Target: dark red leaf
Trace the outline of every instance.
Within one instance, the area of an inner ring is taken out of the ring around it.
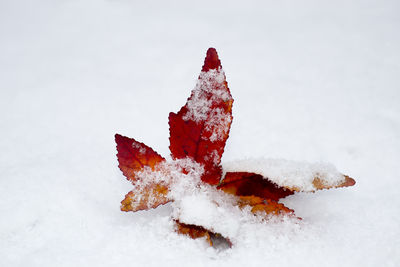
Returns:
[[[265,178],[261,175],[255,173],[243,172],[227,172],[223,180],[218,188],[228,193],[239,196],[255,196],[260,197],[265,199],[269,199],[277,201],[281,198],[283,198],[289,195],[294,194],[294,191],[281,187],[272,182]]]

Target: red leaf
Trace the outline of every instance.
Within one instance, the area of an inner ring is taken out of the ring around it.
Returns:
[[[171,154],[174,159],[178,159],[190,157],[199,163],[203,164],[205,171],[202,177],[203,181],[214,185],[219,183],[222,173],[222,169],[220,164],[226,141],[228,137],[232,119],[232,106],[233,102],[219,58],[215,49],[211,47],[207,52],[206,58],[196,86],[186,104],[180,110],[177,114],[171,112],[169,116],[170,134],[170,146]]]
[[[118,166],[125,176],[132,182],[136,180],[135,173],[141,170],[146,166],[147,166],[154,170],[154,167],[159,163],[165,160],[165,159],[149,147],[142,143],[138,142],[134,139],[123,136],[116,134],[115,136],[115,140],[117,144],[117,156],[119,164]]]
[[[223,180],[218,188],[228,193],[239,196],[255,196],[260,197],[265,199],[269,199],[277,201],[281,198],[283,198],[289,195],[294,194],[294,191],[281,187],[272,182],[265,178],[261,175],[255,173],[243,172],[227,172]]]

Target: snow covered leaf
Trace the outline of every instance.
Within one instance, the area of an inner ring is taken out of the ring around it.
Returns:
[[[301,162],[279,159],[252,159],[240,160],[224,164],[225,177],[218,187],[226,192],[238,195],[254,195],[275,200],[285,197],[296,192],[313,192],[317,190],[336,188],[351,186],[355,185],[355,180],[347,176],[340,173],[333,165],[324,163],[315,163]]]
[[[289,195],[294,194],[294,191],[281,187],[272,182],[261,175],[255,173],[243,172],[227,172],[221,184],[217,187],[227,193],[239,196],[255,196],[276,201]]]
[[[115,140],[117,144],[117,156],[119,164],[119,168],[127,178],[129,180],[133,182],[136,180],[135,174],[146,166],[147,166],[154,170],[154,167],[159,163],[165,160],[165,159],[148,146],[131,138],[130,138],[117,134],[115,136]]]
[[[206,58],[196,86],[186,104],[180,110],[177,114],[171,112],[169,116],[170,136],[170,146],[171,154],[174,159],[179,159],[189,157],[199,163],[204,165],[205,171],[202,177],[202,181],[215,185],[219,183],[222,173],[222,169],[220,164],[226,141],[228,137],[232,119],[232,107],[233,99],[230,93],[222,67],[215,48],[210,48],[207,52]]]
[[[167,196],[168,194],[168,186],[161,184],[154,184],[156,183],[140,188],[135,188],[135,190],[130,192],[126,195],[124,200],[122,200],[121,205],[121,210],[126,212],[131,211],[147,210],[153,208],[155,208],[159,206],[167,203],[171,201]]]
[[[168,162],[148,146],[133,139],[116,134],[115,139],[117,144],[119,167],[123,173],[134,186],[121,203],[121,211],[133,211],[146,210],[170,202],[172,210],[171,217],[175,224],[176,232],[195,238],[204,238],[212,246],[232,247],[232,243],[238,242],[238,234],[242,228],[251,227],[256,233],[262,224],[271,222],[272,217],[290,219],[294,217],[294,211],[277,201],[296,192],[313,192],[317,190],[349,186],[355,185],[355,180],[338,172],[334,166],[328,164],[299,162],[284,160],[258,159],[241,160],[225,164],[222,170],[221,159],[229,133],[232,120],[232,106],[233,102],[219,58],[215,49],[210,47],[196,85],[185,105],[178,112],[169,114],[170,146],[171,155],[173,160]]]

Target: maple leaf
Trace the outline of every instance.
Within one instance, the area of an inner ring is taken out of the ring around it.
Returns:
[[[260,162],[264,168],[255,165],[254,170],[240,169],[240,164],[236,164],[223,175],[221,160],[232,121],[232,106],[233,102],[219,58],[215,49],[209,48],[196,85],[186,103],[178,112],[169,114],[170,140],[170,149],[173,162],[168,162],[151,148],[133,139],[116,134],[117,154],[120,169],[135,188],[127,194],[121,204],[121,211],[132,211],[147,210],[172,201],[173,213],[176,231],[192,238],[205,238],[210,245],[221,242],[232,246],[230,239],[218,233],[219,226],[204,222],[200,223],[192,218],[187,218],[187,208],[191,209],[194,202],[202,201],[217,214],[222,211],[227,212],[232,207],[236,207],[235,212],[242,210],[267,221],[270,216],[294,216],[294,211],[278,202],[282,198],[300,191],[313,192],[317,190],[351,186],[355,184],[355,180],[334,170],[331,167],[285,161]],[[302,173],[297,169],[300,163],[306,171]],[[281,168],[286,169],[281,176],[276,174]],[[299,181],[299,172],[304,178]]]

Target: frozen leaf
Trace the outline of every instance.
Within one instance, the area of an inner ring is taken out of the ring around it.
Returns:
[[[271,222],[271,216],[294,216],[294,211],[278,202],[280,199],[299,191],[306,192],[355,185],[354,179],[342,174],[329,164],[297,162],[285,160],[248,159],[225,164],[222,172],[221,160],[232,122],[232,109],[233,99],[228,88],[224,71],[215,49],[210,47],[196,85],[186,103],[178,112],[169,114],[171,163],[166,160],[149,147],[133,139],[116,134],[115,138],[117,145],[119,168],[134,186],[121,203],[121,211],[138,211],[153,208],[171,201],[172,212],[171,216],[175,223],[176,232],[195,238],[203,238],[214,247],[231,247],[233,242],[238,242],[237,233],[251,224],[257,232],[259,224]]]
[[[205,171],[202,176],[202,180],[210,184],[218,184],[221,178],[222,170],[220,164],[226,141],[228,137],[232,119],[232,107],[233,99],[230,93],[216,50],[211,47],[207,52],[206,58],[195,88],[192,92],[185,106],[182,107],[178,113],[170,113],[169,117],[170,133],[170,147],[172,158],[179,159],[189,157],[199,163],[204,165]]]

